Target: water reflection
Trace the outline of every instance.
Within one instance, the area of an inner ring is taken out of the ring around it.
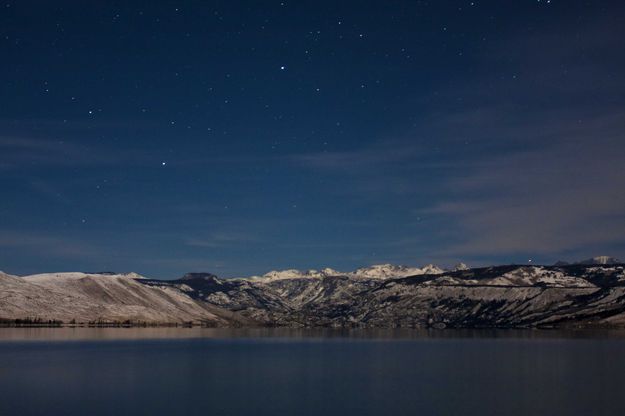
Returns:
[[[228,329],[175,328],[21,328],[0,330],[4,341],[0,343],[0,416],[58,415],[69,416],[149,415],[156,416],[186,415],[257,416],[291,415],[306,416],[450,415],[575,416],[625,414],[625,402],[619,399],[625,382],[625,338],[621,332],[603,331],[467,331]]]
[[[316,329],[268,328],[178,328],[167,327],[153,328],[0,328],[0,342],[11,341],[83,341],[177,339],[205,338],[212,339],[252,339],[278,341],[293,341],[338,340],[343,341],[374,340],[417,340],[440,339],[599,339],[625,339],[625,330],[550,330],[488,329],[445,329],[441,330],[429,329]]]

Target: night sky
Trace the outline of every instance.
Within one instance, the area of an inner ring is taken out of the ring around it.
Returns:
[[[133,271],[153,277],[174,278],[188,271],[209,271],[225,277],[265,273],[270,269],[331,267],[346,270],[377,263],[452,265],[460,260],[472,265],[576,260],[600,254],[625,258],[625,1],[333,1],[103,2],[22,1],[1,3],[0,12],[0,270],[17,274],[51,271]]]

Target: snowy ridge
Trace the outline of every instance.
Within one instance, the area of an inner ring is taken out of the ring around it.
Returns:
[[[3,275],[0,281],[0,319],[32,319],[85,322],[127,322],[164,323],[201,322],[213,325],[227,325],[231,322],[226,318],[233,314],[228,311],[221,311],[216,307],[199,303],[176,288],[168,286],[152,287],[141,283],[147,279],[135,273],[119,274],[91,274],[79,272],[47,273],[8,279]]]
[[[539,266],[506,265],[471,269],[460,265],[449,272],[432,266],[417,268],[388,265],[379,265],[335,275],[290,270],[252,279],[217,279],[211,282],[185,281],[190,295],[224,309],[239,311],[243,315],[265,325],[327,327],[357,326],[362,327],[493,327],[521,327],[583,325],[625,326],[625,273],[623,265],[601,266],[597,265]]]
[[[565,272],[546,269],[540,266],[536,267],[520,267],[514,270],[500,275],[496,277],[478,280],[452,276],[446,276],[426,282],[429,285],[463,285],[486,286],[506,286],[511,287],[538,286],[564,288],[573,288],[596,287],[596,285],[582,278],[573,276],[568,276]],[[469,270],[467,269],[458,269],[461,270]]]
[[[0,273],[0,323],[31,318],[69,322],[136,322],[159,323],[192,322],[215,326],[366,327],[498,327],[625,326],[625,264],[597,264],[594,259],[592,264],[575,264],[547,266],[509,265],[472,268],[460,265],[446,271],[436,266],[411,267],[386,264],[367,267],[350,272],[340,272],[333,269],[275,271],[259,277],[232,279],[222,279],[210,273],[190,273],[177,280],[155,280],[131,273],[50,273],[21,277]]]
[[[302,278],[321,278],[329,276],[333,276],[342,275],[343,273],[330,268],[325,268],[321,270],[312,269],[305,271],[294,269],[290,269],[279,271],[275,270],[267,273],[261,276],[253,276],[242,279],[259,280],[265,279],[268,280],[297,279]]]
[[[5,273],[1,271],[0,272],[0,280],[3,279],[9,280],[11,279],[15,279],[19,277]]]
[[[431,264],[421,267],[411,267],[399,265],[385,264],[381,264],[357,269],[350,272],[343,272],[330,268],[325,268],[320,270],[312,269],[304,271],[293,269],[271,271],[261,276],[253,276],[239,279],[243,280],[262,281],[270,281],[290,279],[317,279],[334,276],[345,276],[353,278],[374,279],[385,279],[418,275],[443,273],[445,270],[437,266]]]
[[[421,267],[411,267],[400,265],[382,264],[380,265],[374,265],[369,267],[361,268],[349,274],[351,276],[361,278],[368,278],[385,279],[418,275],[431,274],[439,274],[444,272],[445,270],[437,266],[431,264]]]
[[[51,284],[63,282],[70,280],[76,280],[91,277],[95,277],[103,279],[145,279],[145,277],[133,272],[129,273],[116,274],[108,273],[104,274],[96,273],[74,272],[58,272],[56,273],[46,273],[24,276],[23,279],[26,279],[32,283],[49,283]]]

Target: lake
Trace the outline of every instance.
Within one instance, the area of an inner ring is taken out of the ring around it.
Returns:
[[[625,415],[625,401],[621,399],[625,386],[625,333],[617,331],[574,332],[552,331],[424,331],[410,330],[350,331],[328,330],[241,330],[186,328],[138,329],[0,328],[0,415],[169,415],[461,415]]]

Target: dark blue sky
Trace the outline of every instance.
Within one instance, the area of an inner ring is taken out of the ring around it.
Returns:
[[[471,264],[571,260],[603,253],[625,258],[625,3],[619,1],[520,1],[188,2],[3,2],[0,18],[0,269],[17,274],[45,271],[94,270],[132,271],[170,279],[188,271],[210,271],[222,276],[256,274],[277,268],[353,268],[379,262],[449,265],[461,260]]]

